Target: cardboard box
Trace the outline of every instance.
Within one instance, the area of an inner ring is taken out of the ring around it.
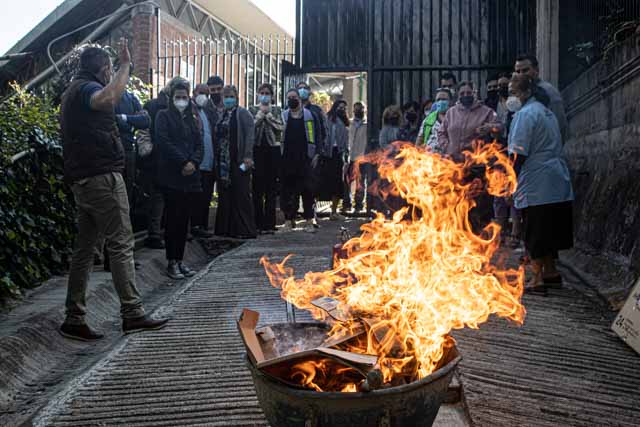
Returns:
[[[629,297],[613,324],[612,327],[613,331],[623,340],[638,353],[640,354],[640,280],[638,280]]]
[[[307,326],[304,329],[306,335],[304,340],[295,338],[302,344],[290,347],[288,339],[284,346],[278,346],[279,333],[275,332],[269,327],[257,328],[260,315],[254,311],[245,309],[237,323],[239,330],[250,358],[257,368],[261,370],[270,366],[286,363],[294,363],[314,357],[326,357],[338,361],[365,373],[374,368],[378,361],[378,356],[348,352],[331,348],[354,338],[364,332],[364,328],[356,330],[351,334],[335,339],[327,336],[328,329],[320,324],[314,328]]]

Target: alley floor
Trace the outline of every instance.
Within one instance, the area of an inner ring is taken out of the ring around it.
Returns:
[[[262,237],[220,256],[158,311],[173,318],[165,330],[122,338],[113,350],[81,376],[72,380],[32,419],[35,426],[200,426],[267,425],[256,398],[250,374],[245,365],[245,353],[235,322],[244,307],[262,313],[261,323],[283,322],[286,318],[285,305],[277,290],[271,287],[258,261],[265,254],[278,261],[290,253],[296,254],[289,263],[298,273],[328,269],[332,246],[338,239],[338,225],[326,221],[318,234],[295,233]],[[567,274],[568,284],[564,290],[550,292],[547,297],[525,295],[524,302],[527,312],[524,326],[519,328],[501,319],[494,319],[477,330],[456,331],[455,335],[463,357],[459,372],[464,404],[472,424],[480,426],[601,426],[605,425],[636,426],[640,424],[640,358],[610,331],[610,317],[592,297],[585,296],[577,279]],[[306,313],[298,311],[298,320],[310,319]],[[356,231],[359,222],[350,222],[350,227]]]

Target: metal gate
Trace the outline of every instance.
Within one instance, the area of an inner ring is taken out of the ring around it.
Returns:
[[[298,64],[305,73],[346,71],[364,71],[368,73],[369,127],[375,135],[380,126],[382,112],[386,105],[430,97],[439,85],[440,75],[446,71],[451,71],[461,80],[472,80],[483,90],[487,77],[493,73],[512,69],[515,58],[520,52],[535,51],[535,1],[523,0],[298,0],[298,53],[300,60]]]
[[[238,88],[240,104],[245,107],[255,104],[257,87],[263,83],[270,83],[274,86],[276,99],[280,99],[282,95],[283,60],[292,63],[295,57],[293,43],[289,38],[278,35],[256,37],[231,37],[218,39],[189,39],[165,40],[161,45],[161,54],[157,59],[156,69],[151,71],[151,79],[157,91],[166,85],[167,81],[176,76],[186,77],[193,86],[200,83],[206,83],[210,76],[219,75],[224,79],[225,83],[234,85]]]
[[[280,98],[283,108],[285,108],[287,104],[286,96],[286,92],[290,89],[295,87],[298,83],[303,81],[306,82],[307,80],[307,75],[303,73],[301,69],[296,65],[290,61],[284,60],[282,63],[282,85],[283,89],[282,93],[282,97]]]

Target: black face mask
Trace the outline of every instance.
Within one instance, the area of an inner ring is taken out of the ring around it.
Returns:
[[[392,126],[396,127],[399,126],[400,122],[400,118],[398,117],[393,117],[389,119],[389,125]]]
[[[491,90],[487,92],[487,96],[489,100],[495,100],[498,98],[499,94],[498,90]]]
[[[364,112],[362,111],[355,111],[354,114],[355,117],[359,119],[363,119],[364,117]]]
[[[460,101],[463,106],[468,108],[472,106],[475,100],[473,95],[469,95],[471,96],[462,96],[460,97]]]
[[[347,116],[347,114],[345,110],[338,110],[337,112],[337,116],[341,118],[346,118]]]
[[[215,105],[220,105],[222,102],[222,95],[220,94],[214,94],[210,96],[212,101]]]
[[[508,87],[501,87],[499,91],[499,96],[503,98],[508,98],[509,96],[509,91]]]
[[[288,99],[288,105],[290,109],[296,109],[299,107],[300,103],[301,102],[297,99],[295,98],[292,98]]]
[[[416,122],[418,117],[417,113],[413,112],[407,112],[405,116],[406,120],[411,123],[415,123]]]

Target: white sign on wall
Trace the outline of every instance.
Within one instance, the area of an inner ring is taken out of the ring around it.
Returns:
[[[617,334],[630,346],[637,352],[640,354],[640,280],[638,280],[629,297],[613,324],[612,327],[613,331]]]

